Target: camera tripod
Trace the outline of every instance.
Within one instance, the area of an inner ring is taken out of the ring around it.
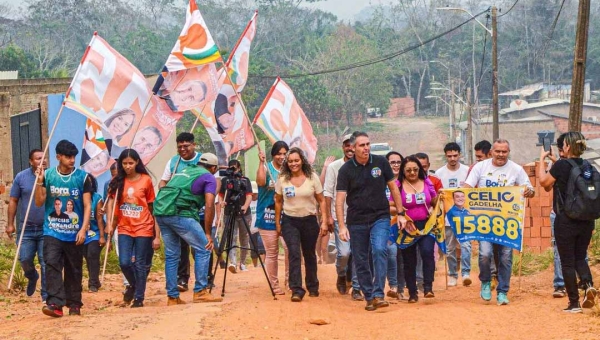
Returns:
[[[265,277],[269,286],[271,293],[275,300],[277,299],[268,276],[262,259],[258,253],[256,244],[251,236],[250,228],[241,213],[241,208],[239,200],[239,195],[235,198],[230,201],[226,202],[231,210],[231,213],[225,225],[217,253],[218,259],[224,251],[226,253],[225,264],[229,263],[229,254],[231,250],[238,248],[241,250],[247,250],[255,253],[259,260]],[[250,243],[250,248],[243,247],[239,245],[234,245],[235,220],[240,216],[242,216],[243,226],[246,230],[248,234]],[[225,293],[226,279],[228,270],[225,266],[221,296],[224,297]],[[219,261],[215,261],[215,266],[211,281],[214,281],[219,265]],[[209,292],[213,291],[211,283],[210,288]],[[227,192],[224,196],[227,197]]]

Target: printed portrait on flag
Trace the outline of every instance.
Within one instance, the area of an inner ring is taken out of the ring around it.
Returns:
[[[183,112],[175,112],[170,109],[164,100],[154,96],[147,112],[143,118],[138,131],[135,136],[131,144],[131,148],[135,149],[139,154],[144,164],[147,164],[160,150],[166,141],[175,129],[177,121],[182,117]]]
[[[87,116],[102,127],[105,140],[111,139],[113,143],[121,146],[129,144],[133,137],[134,131],[143,114],[143,107],[148,101],[152,95],[145,78],[141,72],[100,37],[95,35],[77,72],[77,78],[73,80],[72,84],[65,101],[66,106]]]
[[[104,133],[99,125],[88,118],[86,122],[86,127],[82,150],[81,163],[81,168],[85,171],[97,177],[109,169],[111,165],[116,161],[110,156],[111,140],[107,141],[104,137]]]
[[[173,72],[164,72],[162,75],[163,78],[158,89],[155,88],[157,95],[166,101],[172,111],[176,111],[183,112],[198,107],[209,105],[215,100],[218,90],[218,83],[216,67],[212,63],[195,68]]]
[[[286,83],[282,79],[277,79],[269,94],[265,100],[255,119],[255,123],[261,128],[273,143],[279,140],[285,141],[291,147],[297,146],[304,151],[310,163],[314,162],[318,149],[317,140],[315,136],[311,125],[297,101],[292,91]]]

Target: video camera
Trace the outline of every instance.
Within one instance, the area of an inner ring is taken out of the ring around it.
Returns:
[[[240,198],[244,195],[247,190],[245,181],[242,180],[243,176],[241,171],[238,171],[234,166],[227,168],[224,175],[223,184],[227,194],[224,201],[228,204],[239,203]]]

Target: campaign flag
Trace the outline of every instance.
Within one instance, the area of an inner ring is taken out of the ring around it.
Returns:
[[[104,139],[104,133],[101,126],[88,118],[86,122],[86,126],[83,143],[81,161],[81,168],[95,177],[98,177],[106,171],[110,169],[110,167],[115,161],[110,155],[110,147],[111,140]]]
[[[206,129],[210,137],[212,142],[215,149],[215,153],[218,159],[219,165],[224,166],[228,165],[229,150],[231,149],[229,145],[226,145],[221,134],[220,134],[215,116],[211,108],[206,108],[205,110],[195,109],[191,110],[192,113],[198,117],[198,119],[203,125]]]
[[[525,187],[514,186],[512,187],[499,187],[459,189],[443,189],[444,210],[446,218],[453,230],[459,242],[465,242],[474,240],[491,242],[512,248],[521,251],[522,249],[525,203],[524,191]]]
[[[397,217],[392,218],[392,227],[391,229],[392,233],[391,240],[397,244],[399,248],[404,249],[412,245],[417,241],[419,237],[433,237],[443,253],[446,253],[445,234],[445,229],[443,205],[440,199],[438,200],[432,212],[429,217],[423,230],[416,230],[410,233],[406,230],[398,231],[397,221]],[[406,216],[406,220],[410,220],[410,217]]]
[[[139,154],[144,164],[147,164],[162,148],[176,127],[176,123],[182,118],[184,112],[175,112],[171,110],[165,102],[156,96],[153,96],[148,109],[141,122],[138,130],[131,144],[131,148],[136,150]]]
[[[258,11],[255,11],[251,19],[247,25],[242,35],[233,49],[226,63],[227,71],[232,82],[231,84],[239,94],[241,93],[247,81],[248,76],[249,64],[250,47],[256,33],[256,24]]]
[[[135,127],[140,121],[143,115],[143,108],[150,99],[152,94],[142,73],[124,57],[115,50],[103,39],[95,33],[84,55],[65,97],[65,106],[74,110],[84,115],[103,127],[105,139],[111,139],[114,144],[127,145],[133,138]]]
[[[298,147],[304,151],[308,160],[312,165],[316,157],[318,147],[317,144],[317,139],[314,135],[312,127],[289,86],[278,77],[257,113],[253,123],[259,126],[273,143],[279,140],[285,141],[291,147]]]
[[[209,31],[207,26],[196,4],[195,0],[190,0],[188,6],[186,13],[186,21],[178,39],[169,56],[165,65],[168,72],[173,72],[197,67],[204,64],[213,63],[221,59],[221,55],[217,46]]]
[[[159,76],[153,90],[156,95],[165,100],[172,111],[177,111],[182,112],[211,104],[216,98],[218,91],[218,77],[216,68],[214,64],[208,64],[189,69],[171,72],[166,71],[166,66]]]

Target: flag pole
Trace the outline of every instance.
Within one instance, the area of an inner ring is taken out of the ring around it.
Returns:
[[[84,53],[77,69],[68,88],[48,138],[43,151],[42,164],[38,165],[38,169],[42,167],[43,161],[47,155],[50,143],[53,137],[60,118],[64,109],[66,101],[72,88],[73,82],[77,77],[84,62],[89,52],[91,46],[97,35],[97,32],[94,32],[93,36]],[[15,255],[7,288],[10,291],[19,255],[25,230],[29,216],[33,200],[35,195],[37,182],[39,178],[39,174],[36,172],[35,179],[28,204],[20,234]]]
[[[110,250],[110,242],[112,238],[112,235],[108,235],[106,248],[103,266],[101,279],[101,283],[104,283],[104,280],[107,262],[108,258],[108,254]],[[119,190],[117,189],[115,193],[115,195],[113,205],[111,211],[111,216],[109,216],[108,222],[111,228],[113,224],[117,199],[118,201]],[[113,235],[115,231],[113,229]]]

